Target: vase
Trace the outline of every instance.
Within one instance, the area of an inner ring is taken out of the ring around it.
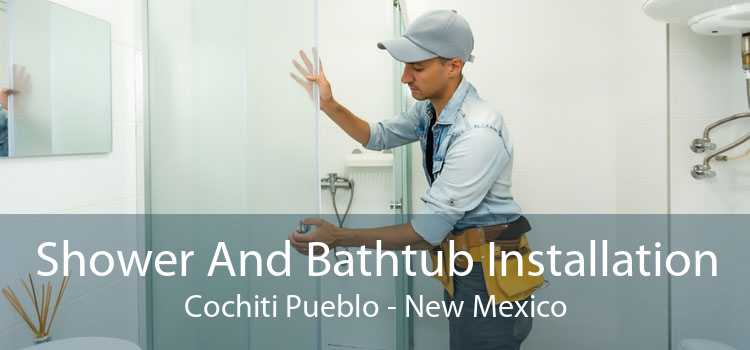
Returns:
[[[34,345],[36,345],[44,343],[51,341],[51,336],[49,335],[45,335],[41,337],[34,338]]]

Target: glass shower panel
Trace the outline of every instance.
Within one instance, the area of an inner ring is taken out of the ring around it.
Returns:
[[[394,118],[400,113],[400,73],[392,74],[395,60],[386,52],[377,48],[376,43],[398,35],[394,27],[397,12],[394,1],[384,0],[357,2],[345,0],[320,0],[320,28],[321,56],[336,99],[359,117],[371,122]],[[407,204],[402,199],[409,189],[402,174],[408,170],[402,167],[403,147],[383,152],[367,150],[350,137],[326,116],[321,114],[321,143],[320,156],[322,176],[328,184],[327,174],[333,173],[350,181],[351,186],[332,191],[328,187],[321,192],[321,211],[330,215],[325,219],[351,228],[378,227],[406,222]],[[386,305],[401,306],[408,276],[395,278],[386,272],[382,277],[366,276],[356,271],[353,276],[344,277],[329,275],[321,279],[321,299],[334,300],[339,296],[352,301],[357,295],[363,300],[374,300],[382,309],[375,317],[326,318],[321,321],[322,349],[360,348],[365,349],[406,349],[408,332],[404,313],[387,311]],[[374,254],[365,259],[364,266],[375,266],[376,260]],[[391,264],[386,262],[383,271],[389,271]],[[334,215],[338,210],[340,219]]]
[[[315,110],[305,92],[289,78],[290,60],[299,49],[313,47],[313,6],[295,6],[299,11],[281,16],[268,14],[276,9],[281,13],[291,1],[265,2],[261,8],[240,0],[225,1],[220,4],[199,0],[189,1],[163,0],[149,3],[150,69],[152,156],[152,208],[155,213],[183,212],[220,213],[301,213],[318,211],[318,196]]]
[[[226,242],[230,254],[238,255],[240,250],[253,250],[263,254],[284,248],[283,243],[300,217],[317,214],[319,210],[318,141],[317,109],[305,92],[289,77],[290,61],[300,48],[310,52],[315,43],[315,1],[303,2],[288,0],[258,3],[244,0],[158,0],[148,2],[148,37],[150,177],[150,250],[195,250],[196,254],[190,276],[177,278],[154,277],[151,281],[151,342],[153,349],[232,349],[317,348],[320,324],[313,318],[263,318],[245,317],[189,318],[184,309],[186,298],[197,293],[203,296],[202,303],[194,303],[197,311],[207,300],[232,300],[238,295],[252,303],[254,297],[294,294],[316,301],[319,293],[319,280],[305,276],[304,259],[292,251],[292,278],[256,277],[254,262],[249,263],[248,277],[231,277],[227,272],[206,278],[206,272],[218,241]],[[295,337],[285,336],[285,329],[295,329]]]

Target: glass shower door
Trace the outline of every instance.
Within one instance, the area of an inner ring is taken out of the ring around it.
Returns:
[[[320,206],[331,199],[328,191],[321,192],[321,177],[331,169],[320,170],[321,156],[332,156],[320,148],[320,120],[326,117],[289,75],[292,59],[301,48],[311,57],[311,49],[318,46],[318,2],[281,1],[258,4],[241,0],[230,0],[219,3],[206,0],[153,0],[148,2],[148,55],[150,135],[150,248],[154,250],[196,250],[197,258],[190,276],[179,278],[153,278],[150,283],[150,324],[152,349],[229,349],[379,347],[409,349],[410,326],[405,318],[383,313],[380,318],[367,320],[319,319],[307,317],[191,318],[185,315],[185,299],[197,293],[204,297],[192,306],[197,311],[204,301],[234,299],[237,294],[252,302],[253,297],[294,294],[313,301],[330,299],[344,290],[347,297],[360,290],[383,302],[402,301],[409,288],[409,277],[377,280],[370,278],[342,280],[329,276],[321,278],[306,277],[306,261],[292,250],[292,278],[264,277],[202,276],[218,240],[226,243],[231,253],[248,248],[265,253],[283,248],[282,243],[301,217],[316,216],[327,211]],[[409,156],[407,146],[394,150],[393,179],[383,189],[358,187],[358,195],[368,198],[378,215],[353,215],[346,225],[350,227],[406,223],[409,209]],[[399,80],[401,65],[395,64],[394,115],[408,107]],[[400,8],[394,7],[394,35],[399,35],[403,25]],[[371,6],[386,10],[391,8],[391,1]],[[328,2],[323,9],[336,9],[340,4]],[[371,186],[366,175],[357,185]],[[342,327],[356,328],[342,333]]]
[[[214,277],[206,276],[217,243],[225,242],[232,257],[238,257],[240,250],[254,250],[264,255],[285,248],[283,243],[301,217],[319,213],[318,140],[318,108],[289,76],[291,58],[300,48],[309,51],[315,45],[316,3],[287,0],[258,3],[241,0],[159,0],[147,2],[148,24],[149,191],[150,221],[148,250],[196,251],[187,277],[151,277],[149,298],[150,344],[152,349],[229,349],[318,348],[320,323],[314,318],[210,317],[202,307],[208,300],[221,302],[239,297],[252,303],[255,297],[296,294],[303,298],[317,300],[320,280],[304,276],[305,262],[295,251],[291,254],[293,278],[257,277],[254,262],[248,263],[248,277],[233,276],[225,269],[218,270]],[[202,296],[190,305],[191,313],[205,314],[199,318],[189,317],[185,309],[187,299],[194,295]],[[287,329],[294,329],[294,336],[289,336]]]

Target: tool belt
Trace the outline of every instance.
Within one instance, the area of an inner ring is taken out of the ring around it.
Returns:
[[[536,289],[543,285],[544,281],[543,276],[531,276],[529,273],[538,271],[535,265],[531,264],[529,260],[530,249],[525,233],[532,229],[524,216],[508,224],[471,228],[455,233],[449,234],[440,246],[431,251],[433,267],[438,269],[438,263],[442,262],[442,274],[438,273],[434,277],[439,280],[450,296],[453,297],[454,289],[453,277],[449,273],[451,260],[449,255],[450,249],[449,243],[453,240],[455,252],[462,251],[468,252],[474,262],[480,262],[488,294],[494,297],[496,303],[521,300],[528,298]],[[507,252],[518,251],[522,257],[521,262],[512,255],[506,256],[505,267],[506,274],[502,275],[503,267],[502,255],[503,251]],[[456,265],[463,269],[468,268],[468,260],[462,256],[457,256],[455,260]],[[494,241],[494,254],[489,254],[489,243]],[[494,276],[490,276],[490,264],[494,264]],[[522,274],[518,273],[518,263],[522,264]],[[438,255],[442,256],[440,261]]]

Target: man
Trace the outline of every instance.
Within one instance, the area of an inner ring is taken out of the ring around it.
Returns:
[[[16,89],[0,88],[0,157],[9,157],[8,119],[9,97],[12,95],[18,95],[21,91],[30,92],[31,83],[30,76],[26,71],[26,67],[19,65],[13,65],[13,76],[16,82]]]
[[[407,245],[414,249],[428,250],[440,245],[451,232],[461,233],[472,228],[482,228],[481,233],[500,232],[520,221],[526,222],[510,192],[513,150],[502,116],[478,96],[475,89],[462,74],[465,63],[473,60],[473,35],[467,21],[454,11],[440,10],[430,12],[416,19],[409,27],[403,37],[378,43],[378,48],[387,50],[396,60],[406,63],[401,82],[408,85],[412,95],[418,102],[407,112],[395,118],[376,123],[369,123],[361,119],[335,100],[321,64],[320,74],[312,74],[313,66],[304,53],[300,53],[306,67],[294,61],[295,65],[303,77],[292,76],[311,93],[313,83],[319,86],[321,109],[349,135],[369,149],[380,150],[420,141],[425,161],[423,165],[430,186],[422,198],[427,213],[416,217],[408,224],[368,229],[341,229],[321,219],[305,219],[303,224],[317,226],[311,233],[292,233],[289,238],[294,248],[303,254],[308,254],[308,242],[322,242],[330,246],[365,246],[373,249],[379,239],[384,249],[401,250]],[[518,349],[531,330],[531,318],[473,317],[469,314],[449,319],[451,349]],[[446,284],[446,300],[465,300],[471,310],[476,295],[487,301],[488,292],[481,266],[475,266],[470,274],[462,277],[454,276],[450,285]]]
[[[0,157],[7,157],[9,149],[8,140],[8,106],[9,96],[13,94],[13,90],[8,89],[4,88],[0,88]]]

